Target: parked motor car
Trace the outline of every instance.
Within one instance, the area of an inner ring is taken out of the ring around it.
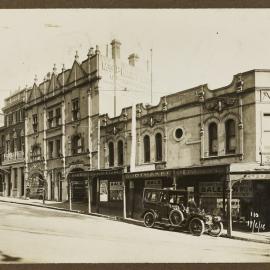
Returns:
[[[143,211],[142,216],[144,220],[144,225],[150,228],[158,224],[168,225],[174,227],[185,228],[189,230],[193,235],[200,236],[206,231],[212,236],[220,236],[223,229],[223,224],[220,216],[214,216],[206,214],[203,210],[199,209],[196,204],[192,198],[191,192],[183,189],[174,190],[170,189],[165,189],[145,188],[143,195]]]

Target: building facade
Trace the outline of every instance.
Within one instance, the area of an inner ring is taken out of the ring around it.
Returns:
[[[128,59],[124,60],[120,57],[121,43],[114,39],[111,44],[111,52],[110,56],[108,47],[104,56],[98,47],[90,49],[86,59],[80,63],[77,51],[72,67],[66,70],[64,66],[58,74],[55,64],[52,70],[39,85],[36,77],[33,86],[25,90],[25,147],[26,151],[25,160],[25,176],[24,195],[34,198],[45,198],[50,200],[65,201],[69,199],[68,184],[68,176],[70,172],[98,169],[100,161],[99,139],[99,117],[101,113],[107,112],[111,115],[115,115],[119,107],[141,100],[141,96],[146,94],[146,90],[150,89],[147,68],[140,68],[137,54],[131,54]],[[87,197],[79,188],[77,193],[73,192],[74,200]],[[139,87],[142,94],[136,92]]]
[[[5,104],[3,110],[2,108],[5,117],[4,120],[4,127],[1,128],[1,137],[2,159],[2,171],[1,175],[4,180],[3,194],[7,196],[21,197],[25,195],[24,191],[25,189],[25,181],[24,177],[25,161],[25,123],[24,119],[25,115],[25,90],[19,90],[13,94],[9,97],[5,99]]]
[[[140,104],[136,104],[136,121],[132,120],[132,107],[123,108],[119,116],[111,118],[106,114],[100,116],[100,173],[89,174],[93,185],[93,190],[98,190],[98,197],[93,197],[104,208],[103,212],[124,215],[123,210],[128,217],[141,218],[142,208],[143,187],[171,188],[184,188],[193,191],[197,203],[208,212],[224,215],[228,214],[227,202],[230,198],[232,208],[230,210],[234,224],[245,227],[253,212],[260,216],[260,222],[269,228],[270,207],[266,207],[270,202],[270,165],[269,138],[270,122],[270,87],[270,70],[253,70],[248,72],[235,75],[231,84],[222,88],[211,90],[205,84],[185,91],[162,97],[158,106],[152,106]],[[136,143],[136,152],[132,151],[132,141]],[[135,130],[132,121],[136,122]],[[131,162],[135,159],[135,167]],[[112,171],[111,175],[106,171]]]

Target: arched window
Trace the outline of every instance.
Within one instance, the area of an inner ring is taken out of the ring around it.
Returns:
[[[82,139],[79,135],[75,135],[74,137],[73,135],[72,142],[72,154],[78,154],[82,153]]]
[[[124,161],[124,156],[123,141],[121,140],[119,140],[117,145],[118,151],[118,164],[119,166],[123,165]]]
[[[213,122],[209,125],[209,156],[214,156],[218,154],[218,149],[217,128],[217,124]]]
[[[156,153],[156,161],[162,161],[162,135],[159,133],[158,132],[155,136]]]
[[[236,151],[236,138],[235,121],[232,119],[230,119],[225,122],[225,126],[226,142],[226,154],[234,154]]]
[[[110,142],[109,145],[109,165],[110,167],[114,166],[114,146],[113,142]]]
[[[147,135],[145,135],[143,141],[144,139],[144,162],[150,162],[150,137]]]

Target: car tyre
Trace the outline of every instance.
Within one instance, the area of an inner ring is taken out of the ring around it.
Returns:
[[[189,229],[192,235],[199,236],[200,236],[204,233],[205,229],[205,226],[203,221],[199,218],[196,217],[192,219],[189,224]]]
[[[214,237],[218,237],[222,234],[223,228],[223,223],[221,222],[217,222],[213,224],[212,223],[211,227],[208,232],[209,234],[210,235]]]
[[[144,216],[144,223],[145,227],[151,228],[153,227],[155,223],[155,218],[156,220],[154,213],[149,211],[150,212],[146,212]]]
[[[182,211],[175,209],[171,211],[169,215],[169,220],[171,225],[176,226],[180,226],[181,224],[184,220],[184,216],[182,212]]]

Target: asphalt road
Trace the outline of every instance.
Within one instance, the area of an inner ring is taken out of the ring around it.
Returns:
[[[161,263],[208,262],[270,262],[270,245],[222,238],[214,238],[207,235],[196,237],[189,234],[157,229],[152,229],[98,217],[89,216],[35,207],[0,202],[0,263],[68,263],[129,262],[157,262]]]

